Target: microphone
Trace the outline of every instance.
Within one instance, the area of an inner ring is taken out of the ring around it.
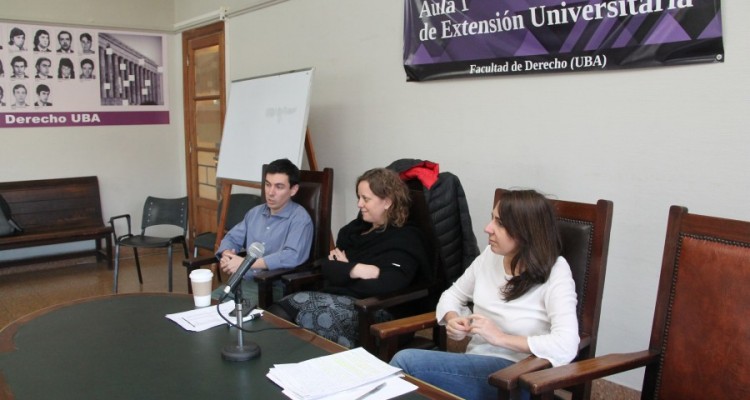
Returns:
[[[244,276],[248,271],[255,261],[263,256],[265,249],[263,244],[259,242],[252,243],[247,251],[247,254],[244,260],[238,268],[230,278],[224,290],[225,294],[227,294],[235,290],[242,280]]]
[[[225,346],[222,351],[222,358],[228,361],[246,361],[260,356],[260,347],[255,343],[251,342],[245,343],[243,339],[242,322],[243,324],[243,311],[242,288],[240,284],[244,276],[257,259],[261,258],[265,250],[264,245],[258,242],[254,242],[249,246],[245,259],[230,278],[224,290],[225,293],[221,300],[228,295],[230,291],[234,291],[236,308],[235,309],[236,313],[238,333],[237,344]]]

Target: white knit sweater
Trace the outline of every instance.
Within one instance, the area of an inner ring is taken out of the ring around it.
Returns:
[[[436,310],[436,318],[442,324],[446,323],[443,319],[447,312],[453,311],[461,315],[472,314],[465,304],[474,302],[473,312],[491,318],[505,333],[527,337],[530,350],[535,356],[549,360],[553,366],[568,364],[577,354],[579,339],[576,311],[577,300],[574,283],[568,263],[563,257],[558,257],[547,282],[533,288],[521,297],[509,302],[504,301],[501,294],[502,288],[511,277],[505,274],[503,263],[503,256],[494,254],[488,246],[453,285],[442,294]],[[466,351],[469,354],[492,355],[515,361],[525,358],[527,354],[492,345],[478,335],[474,335],[471,339]]]

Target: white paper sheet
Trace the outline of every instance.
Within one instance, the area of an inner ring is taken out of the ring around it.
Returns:
[[[402,379],[398,376],[393,376],[383,380],[356,388],[344,391],[320,398],[319,400],[346,400],[359,399],[366,394],[365,400],[386,400],[394,398],[418,389],[415,385]],[[281,392],[293,400],[306,400],[296,395],[290,391],[285,390]],[[373,389],[383,382],[387,383],[384,387],[376,392],[367,394]]]
[[[284,389],[283,393],[292,399],[309,400],[314,400],[326,398],[339,399],[349,399],[356,398],[366,393],[384,380],[388,380],[387,386],[367,397],[368,399],[389,398],[417,389],[417,387],[400,379],[397,375],[401,373],[400,369],[390,366],[361,348],[356,349],[321,357],[294,364],[279,364],[272,367],[266,376]],[[401,382],[390,381],[394,378]]]
[[[175,322],[188,331],[200,332],[226,323],[216,311],[216,305],[208,307],[200,308],[184,312],[165,315],[167,318]],[[235,306],[234,301],[227,301],[219,306],[221,313],[230,321],[236,324],[236,317],[230,317],[229,313],[234,310]],[[254,309],[248,315],[244,317],[243,321],[251,320],[262,316],[263,310],[258,309]]]

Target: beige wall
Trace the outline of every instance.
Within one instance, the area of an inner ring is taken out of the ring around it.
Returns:
[[[186,195],[182,106],[181,38],[173,33],[173,0],[99,1],[92,0],[82,1],[32,0],[22,2],[13,2],[3,7],[3,18],[32,23],[37,22],[104,27],[158,30],[167,32],[168,91],[170,106],[170,125],[80,127],[60,128],[9,128],[0,130],[0,181],[8,181],[94,175],[99,177],[103,211],[105,219],[117,214],[130,213],[134,216],[135,228],[140,229],[141,210],[146,196],[176,197]],[[0,254],[0,258],[13,258],[34,252],[50,250],[36,248]],[[55,245],[55,250],[90,246],[89,242],[76,245]]]
[[[217,13],[219,9],[223,7],[226,11],[227,15],[235,15],[273,5],[281,3],[290,0],[200,0],[196,1],[190,0],[184,1],[176,0],[174,14],[175,16],[174,23],[180,25],[186,21],[190,21],[208,14]]]
[[[125,1],[117,0],[26,0],[22,1],[10,1],[2,5],[3,11],[0,19],[48,23],[77,24],[89,26],[112,27],[151,30],[172,31],[174,23],[175,5],[180,1],[170,0],[129,0]]]

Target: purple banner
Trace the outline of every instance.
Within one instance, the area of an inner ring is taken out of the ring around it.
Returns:
[[[433,0],[405,0],[404,51],[404,65],[409,81],[419,81],[455,77],[619,69],[708,62],[724,62],[724,53],[719,0]]]
[[[0,113],[0,128],[46,127],[85,126],[126,125],[161,124],[169,124],[169,111],[134,111],[132,112],[52,112],[44,113],[40,112],[14,113]]]

